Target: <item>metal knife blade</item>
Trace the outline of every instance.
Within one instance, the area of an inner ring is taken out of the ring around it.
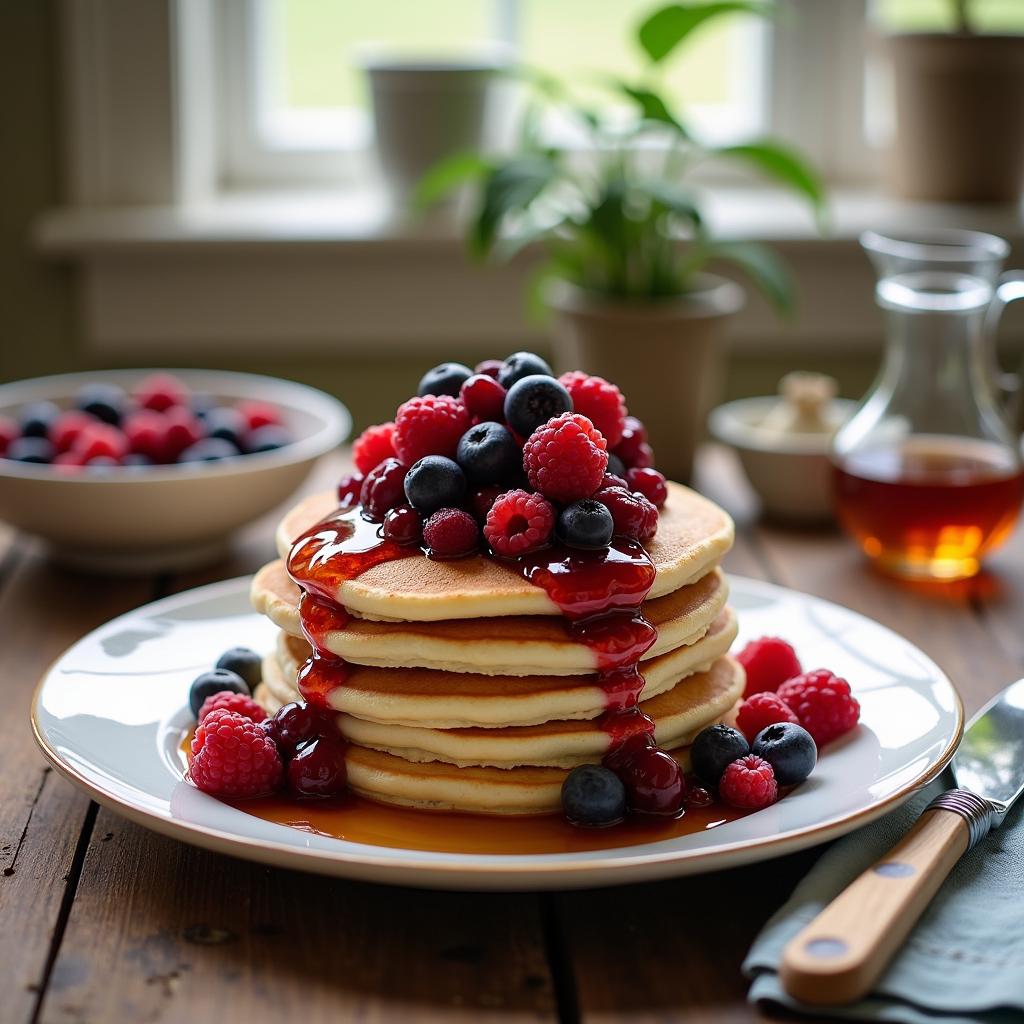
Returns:
[[[1006,688],[976,714],[969,723],[952,765],[958,786],[983,798],[991,805],[993,812],[992,826],[997,827],[1002,821],[1010,807],[1024,792],[1024,678]]]

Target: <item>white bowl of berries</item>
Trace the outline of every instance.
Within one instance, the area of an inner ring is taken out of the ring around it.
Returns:
[[[197,565],[222,557],[234,532],[287,499],[309,473],[317,459],[346,439],[352,422],[347,409],[333,397],[298,383],[243,373],[197,370],[121,370],[60,375],[0,385],[0,519],[47,542],[60,562],[110,574],[142,573]]]

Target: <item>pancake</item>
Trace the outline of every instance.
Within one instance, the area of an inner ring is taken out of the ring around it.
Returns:
[[[604,711],[607,697],[593,677],[508,676],[455,673],[422,669],[385,669],[351,666],[344,683],[330,697],[336,710],[376,723],[445,729],[471,727],[494,728],[520,725],[529,726],[555,720],[593,719]],[[726,654],[736,636],[737,626],[735,614],[727,607],[713,622],[706,635],[697,642],[644,663],[645,684],[640,700],[647,701],[664,693],[695,672],[706,670],[716,658]],[[282,702],[300,699],[295,686],[296,673],[311,651],[306,642],[281,633],[276,651],[264,661],[264,679],[273,695]]]
[[[457,811],[481,814],[500,815],[561,813],[560,790],[570,770],[561,768],[523,767],[508,769],[488,767],[461,768],[439,762],[415,764],[390,754],[352,745],[346,757],[349,785],[357,794],[378,802],[422,810]],[[689,746],[669,751],[685,772],[690,770]]]
[[[508,769],[489,767],[462,768],[440,762],[414,763],[391,754],[351,744],[346,754],[349,787],[359,795],[378,802],[423,810],[454,811],[495,815],[557,813],[561,812],[560,793],[569,769],[549,767],[520,767]],[[265,683],[256,688],[254,696],[271,715],[279,706],[268,693]],[[688,745],[669,751],[685,772],[690,770]]]
[[[334,595],[336,602],[364,616],[388,620],[427,621],[512,616],[554,616],[562,613],[542,589],[524,580],[513,565],[482,556],[443,561],[412,556],[371,567],[355,579],[343,582]],[[646,546],[658,573],[649,597],[659,598],[705,576],[731,547],[735,530],[727,512],[695,492],[676,483],[668,483],[669,498],[660,516],[657,535]],[[336,496],[329,492],[309,497],[287,513],[278,526],[276,540],[279,556],[286,560],[294,540],[336,510]]]
[[[504,618],[437,621],[428,624],[351,619],[326,634],[320,641],[326,650],[354,664],[392,668],[424,668],[455,672],[489,673],[507,675],[566,675],[592,673],[599,668],[597,652],[574,638],[566,619],[521,615]],[[700,580],[643,605],[644,614],[658,630],[657,641],[643,657],[645,661],[699,640],[724,607],[728,596],[728,583],[720,570],[714,568]],[[281,561],[264,566],[253,578],[250,594],[254,608],[292,636],[302,635],[297,606],[300,589],[289,579]]]
[[[441,761],[461,767],[487,766],[508,769],[524,765],[570,768],[580,764],[598,762],[610,750],[611,736],[597,720],[548,721],[538,725],[484,728],[431,729],[371,722],[349,715],[338,716],[338,728],[349,742],[393,754],[413,762]],[[702,728],[720,719],[741,697],[746,677],[741,666],[730,657],[721,657],[705,672],[696,673],[643,704],[643,710],[655,721],[657,744],[667,749],[688,745]]]

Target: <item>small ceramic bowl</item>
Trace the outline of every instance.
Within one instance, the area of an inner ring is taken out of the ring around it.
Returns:
[[[759,426],[779,401],[778,395],[735,400],[715,408],[709,416],[709,429],[713,437],[735,449],[748,479],[761,501],[764,514],[776,519],[804,523],[824,522],[833,518],[831,490],[831,468],[828,457],[831,435],[802,433],[783,435],[765,431]],[[837,425],[845,421],[857,405],[854,401],[834,398],[830,403],[837,416]]]
[[[0,459],[0,518],[21,530],[45,539],[61,563],[110,575],[127,575],[193,567],[222,557],[236,531],[284,501],[297,489],[320,457],[343,442],[352,427],[348,409],[329,395],[301,384],[263,376],[219,371],[169,370],[193,392],[206,393],[231,405],[248,398],[276,405],[295,441],[274,451],[233,457],[214,462],[104,470],[63,475],[52,467]],[[152,370],[121,370],[70,374],[25,380],[0,386],[0,414],[12,416],[26,403],[48,399],[65,408],[82,385],[100,380],[131,389]]]

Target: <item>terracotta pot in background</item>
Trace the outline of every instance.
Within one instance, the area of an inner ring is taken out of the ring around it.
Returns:
[[[885,38],[893,69],[896,122],[892,167],[893,183],[899,194],[912,198],[959,201],[1017,201],[1024,184],[1024,35],[898,34]]]
[[[425,173],[444,158],[459,152],[476,152],[488,149],[499,118],[496,114],[496,80],[502,64],[498,59],[460,62],[404,61],[368,56],[362,61],[369,83],[377,155],[385,184],[395,207],[401,209],[409,206],[417,184]],[[449,202],[455,202],[458,193],[453,193]]]
[[[730,317],[742,307],[745,295],[738,284],[712,275],[700,275],[695,292],[660,302],[634,303],[616,302],[560,282],[547,297],[554,314],[555,359],[559,370],[580,368],[616,383],[625,394],[630,411],[646,424],[657,459],[657,465],[669,478],[686,482],[691,476],[695,449],[702,437],[707,412],[714,401],[721,370],[724,338]]]

